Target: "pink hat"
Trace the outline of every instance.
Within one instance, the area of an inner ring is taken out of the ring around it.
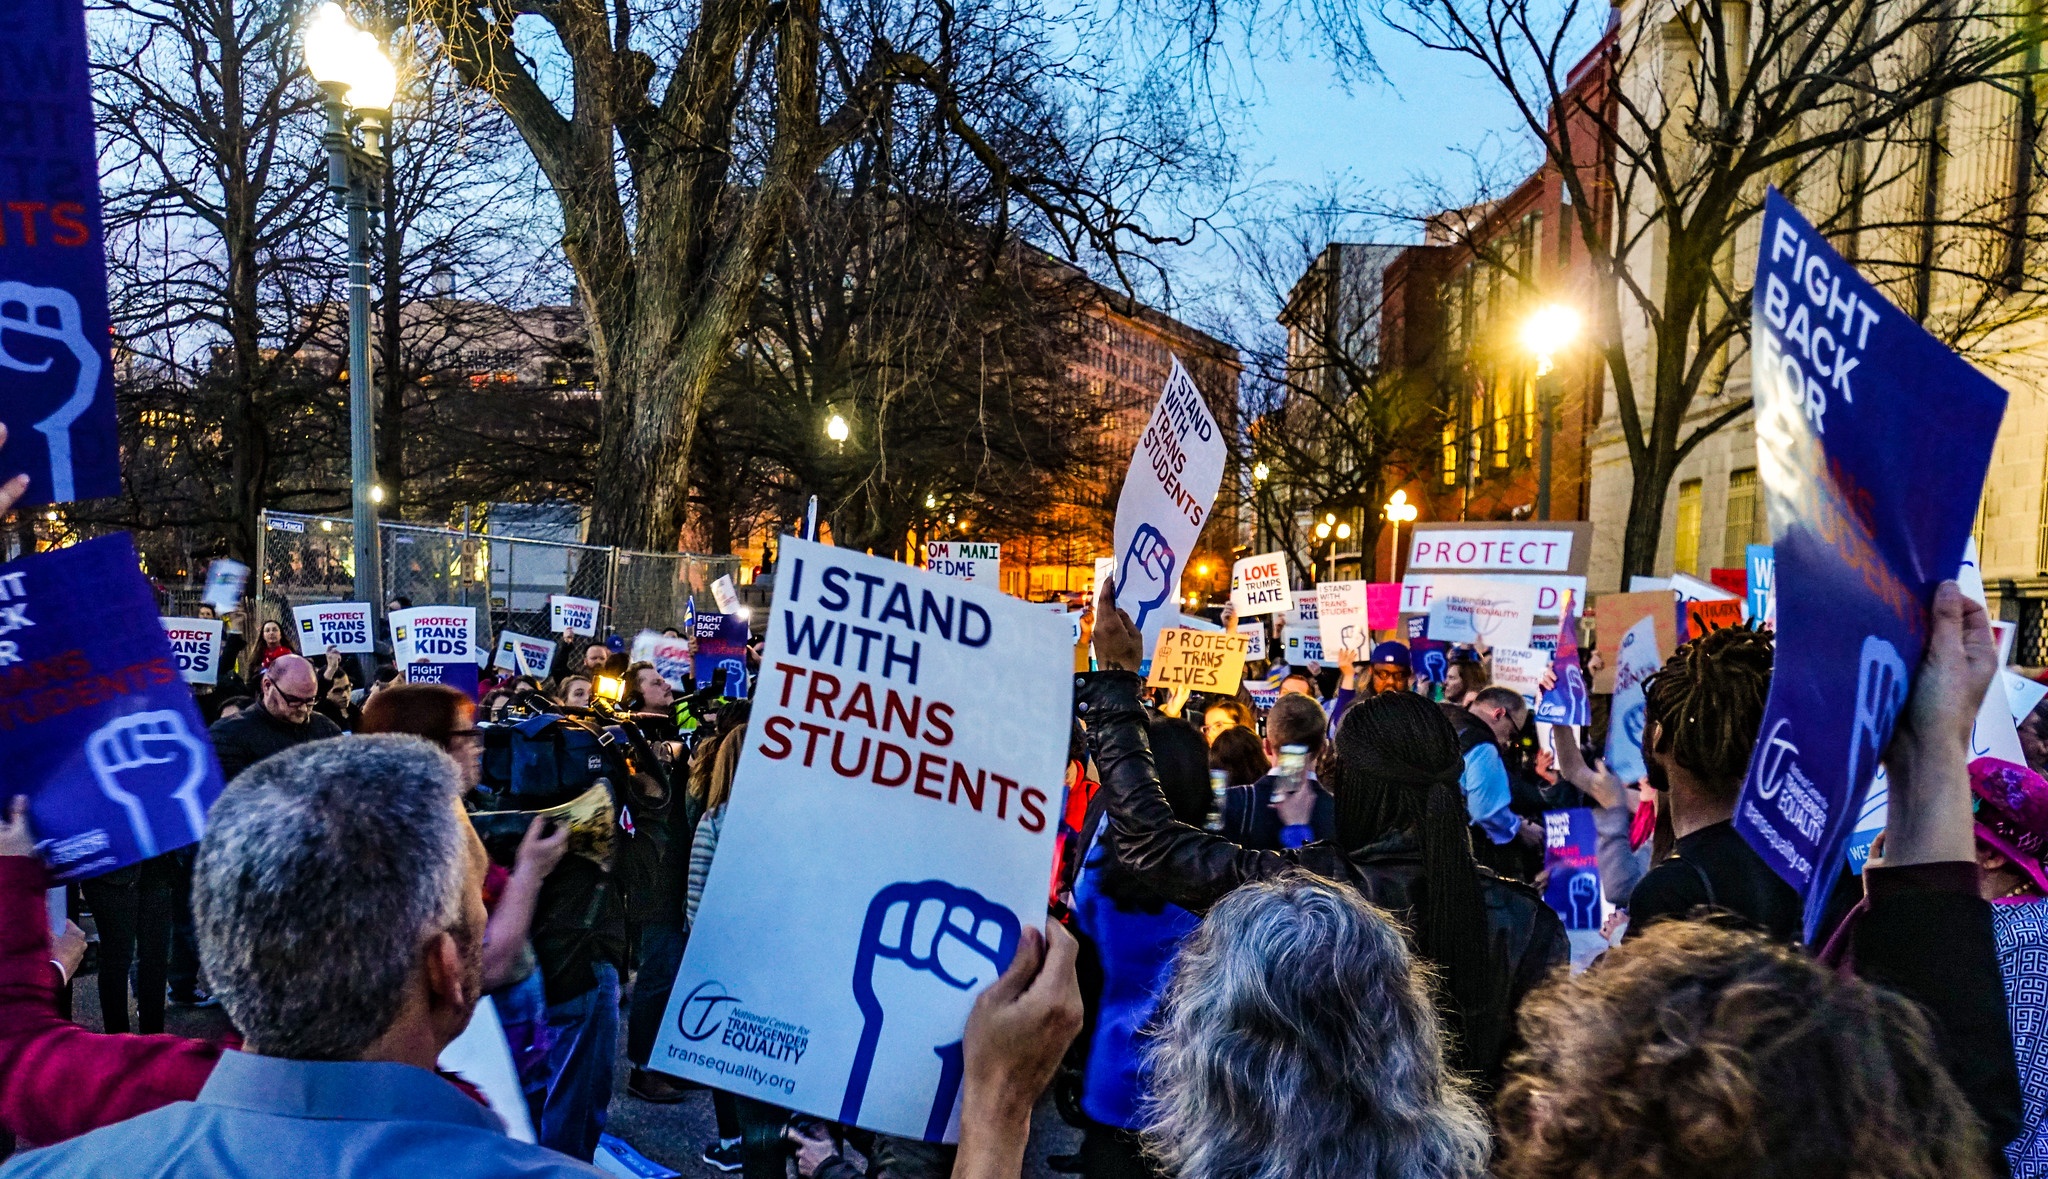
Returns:
[[[2027,767],[1992,758],[1978,758],[1970,764],[1971,786],[1977,800],[1975,808],[1975,836],[1979,840],[2007,856],[2048,894],[2048,868],[2042,861],[2048,854],[2048,780]]]

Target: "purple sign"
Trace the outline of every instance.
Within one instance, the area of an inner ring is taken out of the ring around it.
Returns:
[[[100,202],[83,5],[77,0],[22,0],[0,8],[0,108],[9,115],[5,201],[0,203],[0,418],[9,430],[0,453],[0,473],[30,475],[25,505],[118,495],[120,480]]]
[[[1585,807],[1544,813],[1546,886],[1545,901],[1558,915],[1568,931],[1598,931],[1602,925],[1602,892],[1597,864],[1597,833],[1592,810]]]
[[[89,878],[193,843],[203,835],[206,812],[223,787],[218,762],[158,617],[154,594],[141,573],[129,535],[122,533],[0,565],[0,757],[9,767],[7,792],[27,794],[42,856],[60,880]]]
[[[691,620],[694,638],[693,677],[698,688],[714,687],[717,695],[732,699],[747,698],[746,645],[750,633],[746,616],[699,613]]]
[[[1845,847],[1924,650],[1927,607],[1936,584],[1958,572],[2006,400],[2005,392],[1885,300],[1773,189],[1767,197],[1752,309],[1752,368],[1760,478],[1766,495],[1777,582],[1776,664],[1762,724],[1735,815],[1735,827],[1764,860],[1805,898],[1806,934],[1811,940],[1844,861]]]
[[[1590,724],[1590,700],[1579,657],[1578,630],[1578,605],[1572,592],[1566,591],[1552,668],[1555,684],[1541,694],[1535,713],[1537,722],[1558,725],[1584,726]]]

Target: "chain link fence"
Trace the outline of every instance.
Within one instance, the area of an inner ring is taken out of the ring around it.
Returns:
[[[642,629],[681,628],[689,604],[701,611],[716,609],[711,584],[720,576],[738,574],[739,557],[648,552],[380,522],[386,601],[403,596],[413,604],[476,607],[485,642],[504,629],[540,638],[550,635],[549,597],[558,593],[594,599],[600,602],[599,627],[629,639]],[[274,618],[290,629],[291,607],[353,599],[353,523],[347,519],[267,512],[251,581],[252,627]]]

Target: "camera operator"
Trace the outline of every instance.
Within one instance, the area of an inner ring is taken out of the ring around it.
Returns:
[[[627,1054],[633,1066],[627,1091],[640,1100],[662,1104],[680,1102],[689,1090],[682,1083],[646,1069],[682,956],[685,940],[684,906],[691,841],[695,819],[686,797],[687,758],[681,754],[680,733],[675,719],[676,693],[650,663],[639,662],[624,669],[625,696],[620,707],[656,759],[656,766],[637,765],[622,802],[631,819],[630,835],[619,846],[614,869],[625,891],[627,925],[633,940],[637,965],[628,1015]]]

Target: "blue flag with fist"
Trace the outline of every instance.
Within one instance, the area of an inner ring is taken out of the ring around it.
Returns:
[[[60,881],[95,876],[196,842],[203,833],[206,812],[223,787],[216,757],[158,618],[153,592],[141,573],[130,537],[122,533],[0,565],[0,760],[10,768],[8,791],[27,794],[41,853]]]
[[[2004,391],[1884,299],[1773,189],[1767,197],[1753,298],[1752,372],[1759,465],[1772,531],[1777,619],[1776,665],[1760,732],[1737,805],[1735,827],[1764,860],[1805,898],[1805,929],[1811,940],[1844,863],[1845,847],[1926,645],[1926,611],[1936,584],[1958,572],[2006,400]]]

